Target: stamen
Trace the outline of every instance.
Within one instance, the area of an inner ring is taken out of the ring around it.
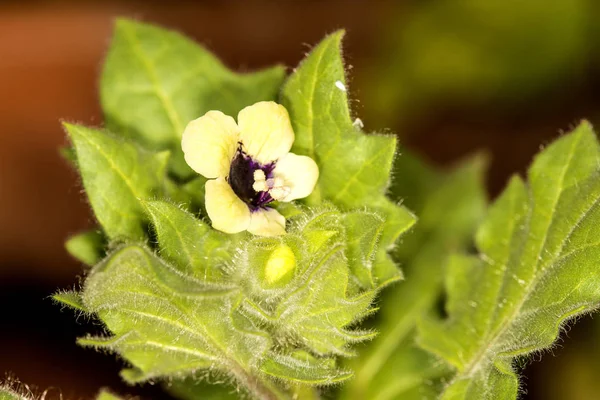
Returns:
[[[253,177],[254,177],[253,189],[257,192],[267,191],[268,190],[268,186],[266,182],[266,176],[263,170],[259,169],[254,171]]]
[[[287,187],[276,187],[269,190],[269,193],[274,200],[281,200],[285,198],[290,193],[290,189]]]
[[[266,183],[269,188],[269,193],[271,197],[275,200],[281,200],[288,196],[292,189],[284,185],[284,181],[281,177],[276,177],[267,180]]]
[[[265,181],[266,177],[266,176],[263,170],[262,169],[258,169],[254,171],[253,176],[255,181]]]
[[[254,191],[259,192],[268,191],[268,187],[264,181],[263,182],[257,181],[258,182],[254,182],[252,187]]]

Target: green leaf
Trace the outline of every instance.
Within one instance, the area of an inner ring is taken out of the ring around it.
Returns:
[[[171,266],[163,262],[144,248],[136,246],[127,246],[110,255],[104,262],[95,268],[85,283],[83,294],[84,303],[89,310],[98,314],[114,336],[110,338],[80,338],[80,344],[116,350],[136,367],[132,370],[123,371],[123,377],[130,382],[140,382],[156,377],[184,375],[202,368],[212,368],[227,373],[230,369],[252,365],[260,354],[266,350],[270,340],[263,335],[236,329],[230,321],[227,310],[232,308],[237,300],[237,291],[223,286],[207,285],[205,282],[183,274]]]
[[[361,208],[367,205],[379,213],[386,221],[379,251],[369,277],[360,279],[365,288],[380,287],[401,278],[401,273],[385,252],[396,242],[399,235],[411,227],[415,219],[409,211],[390,200],[385,195],[390,179],[390,173],[396,150],[396,140],[394,136],[374,135],[365,135],[353,123],[349,110],[344,65],[340,49],[343,32],[337,32],[325,38],[300,65],[285,83],[280,102],[288,109],[296,135],[293,152],[312,157],[320,167],[320,177],[314,192],[306,201],[310,204],[318,204],[325,200],[345,209]]]
[[[52,295],[52,299],[56,302],[60,304],[81,312],[87,313],[88,312],[84,305],[81,297],[81,293],[73,290],[62,290]]]
[[[172,204],[162,201],[151,201],[145,203],[145,207],[150,217],[155,230],[162,257],[171,262],[183,273],[205,281],[216,281],[223,277],[222,267],[232,257],[231,240],[229,235],[223,234],[212,229],[207,224],[185,211]]]
[[[317,358],[304,351],[296,351],[290,355],[272,354],[261,366],[261,371],[270,376],[288,381],[293,381],[304,384],[315,385],[334,384],[346,380],[352,376],[352,372],[348,371],[338,370],[335,359],[329,358]]]
[[[353,278],[357,280],[358,286],[367,281],[369,287],[375,287],[377,283],[373,281],[372,273],[379,242],[384,226],[384,221],[379,215],[362,211],[347,213],[343,221],[345,225],[347,240],[347,249],[346,254]]]
[[[64,124],[75,147],[83,183],[95,215],[109,239],[120,239],[141,240],[145,238],[145,216],[140,200],[151,198],[161,193],[163,184],[168,153],[149,153],[126,141],[113,137],[106,133],[77,125]]]
[[[106,245],[106,241],[104,235],[97,230],[92,230],[77,234],[69,238],[65,244],[66,250],[76,259],[89,266],[95,265],[96,263],[100,261],[105,254],[104,248]]]
[[[443,399],[515,399],[520,388],[513,366],[514,358],[547,348],[557,339],[562,323],[575,316],[595,309],[600,301],[600,276],[596,260],[600,259],[600,210],[597,206],[600,200],[600,153],[597,140],[589,123],[583,122],[576,130],[556,141],[538,155],[528,172],[529,185],[517,177],[512,178],[504,192],[490,209],[487,217],[477,232],[476,243],[480,253],[479,257],[456,255],[450,262],[445,281],[448,298],[446,305],[449,318],[444,320],[425,319],[420,326],[420,345],[443,358],[456,369],[456,374],[442,395]]]
[[[342,398],[347,400],[386,399],[434,399],[440,386],[439,377],[447,375],[448,369],[431,355],[415,346],[414,334],[418,319],[432,309],[441,291],[443,271],[449,253],[454,250],[466,250],[473,233],[485,210],[485,193],[483,185],[483,171],[486,163],[482,157],[474,157],[463,162],[450,172],[442,173],[420,162],[416,157],[406,154],[397,161],[394,172],[401,183],[394,186],[394,194],[399,197],[405,197],[419,216],[419,223],[394,254],[405,270],[406,280],[385,290],[379,302],[380,310],[376,327],[380,333],[375,339],[359,350],[359,356],[348,362],[357,375],[344,389]]]
[[[132,20],[118,19],[110,49],[105,62],[100,88],[101,101],[107,123],[110,129],[137,140],[153,149],[171,150],[178,165],[174,167],[181,176],[190,176],[190,169],[185,165],[180,148],[181,135],[188,122],[201,116],[209,110],[219,110],[233,117],[244,107],[263,100],[275,100],[285,74],[284,68],[278,66],[251,74],[237,74],[228,69],[214,56],[198,44],[178,33]]]

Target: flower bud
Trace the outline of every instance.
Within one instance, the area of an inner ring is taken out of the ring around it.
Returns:
[[[272,251],[265,264],[264,271],[264,282],[269,285],[280,285],[285,284],[290,281],[293,276],[296,266],[296,258],[291,248],[285,244],[280,244]]]

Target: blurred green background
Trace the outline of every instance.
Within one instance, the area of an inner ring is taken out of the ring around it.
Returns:
[[[522,172],[539,148],[584,117],[600,124],[600,3],[594,0],[552,0],[290,1],[198,1],[194,2],[122,1],[4,1],[0,5],[0,228],[0,299],[2,306],[0,337],[0,372],[9,370],[24,381],[42,388],[54,386],[46,398],[90,398],[101,385],[148,398],[159,398],[162,393],[150,385],[132,390],[118,380],[119,360],[75,347],[74,338],[99,326],[53,305],[48,297],[56,288],[73,286],[82,268],[63,249],[64,238],[93,224],[76,176],[58,156],[57,148],[66,142],[59,123],[61,119],[92,125],[103,124],[97,97],[97,80],[115,16],[128,16],[178,29],[206,45],[231,67],[246,71],[280,62],[294,67],[312,45],[334,29],[347,28],[346,52],[354,114],[362,119],[367,131],[389,131],[399,134],[402,146],[442,166],[483,148],[492,156],[486,187],[492,197],[499,193],[511,172]],[[526,363],[526,399],[600,399],[600,322],[586,316],[563,335],[563,340],[539,362]]]

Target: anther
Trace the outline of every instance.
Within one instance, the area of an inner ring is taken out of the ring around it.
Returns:
[[[252,188],[257,192],[267,191],[269,189],[266,180],[266,176],[263,170],[261,169],[256,169],[253,174],[254,182]]]

